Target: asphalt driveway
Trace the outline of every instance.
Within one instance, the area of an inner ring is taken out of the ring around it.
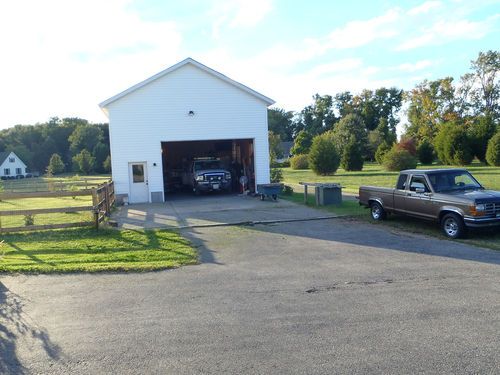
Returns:
[[[169,271],[151,273],[48,276],[4,276],[0,278],[0,373],[105,373],[128,374],[146,373],[197,374],[242,373],[249,374],[416,373],[500,373],[500,253],[442,240],[389,232],[383,228],[338,218],[326,220],[237,227],[190,228],[182,231],[199,248],[202,264]]]

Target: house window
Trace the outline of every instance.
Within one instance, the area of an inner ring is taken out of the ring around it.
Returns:
[[[28,168],[25,168],[25,173],[28,173]]]
[[[16,168],[16,175],[21,175],[22,173],[22,168]]]
[[[5,168],[4,171],[4,175],[6,175],[6,176],[10,175],[10,168]]]
[[[14,163],[15,162],[15,158],[13,157],[9,157],[9,162]]]

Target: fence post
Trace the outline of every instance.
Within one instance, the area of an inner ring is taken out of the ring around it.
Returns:
[[[107,182],[105,185],[105,200],[106,212],[106,216],[110,217],[110,202],[109,189],[109,185]]]
[[[99,214],[98,199],[97,192],[96,188],[92,188],[92,199],[94,211],[94,215],[95,229],[98,230],[99,228]]]

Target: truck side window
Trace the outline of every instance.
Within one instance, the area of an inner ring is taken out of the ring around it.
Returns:
[[[417,188],[422,188],[426,191],[424,192],[430,192],[430,190],[427,185],[427,183],[424,176],[412,176],[410,186],[410,190],[412,191],[416,191]]]
[[[397,182],[396,189],[403,190],[405,190],[406,186],[407,176],[406,174],[400,174],[400,175]]]

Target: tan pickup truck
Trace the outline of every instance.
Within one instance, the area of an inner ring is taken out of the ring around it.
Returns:
[[[372,219],[377,220],[384,220],[389,213],[406,215],[439,222],[445,235],[451,238],[458,238],[466,236],[467,228],[496,226],[500,226],[500,191],[485,190],[477,180],[465,169],[430,169],[428,170],[405,170],[401,171],[395,188],[388,188],[368,186],[361,186],[359,190],[359,204],[370,208]]]

